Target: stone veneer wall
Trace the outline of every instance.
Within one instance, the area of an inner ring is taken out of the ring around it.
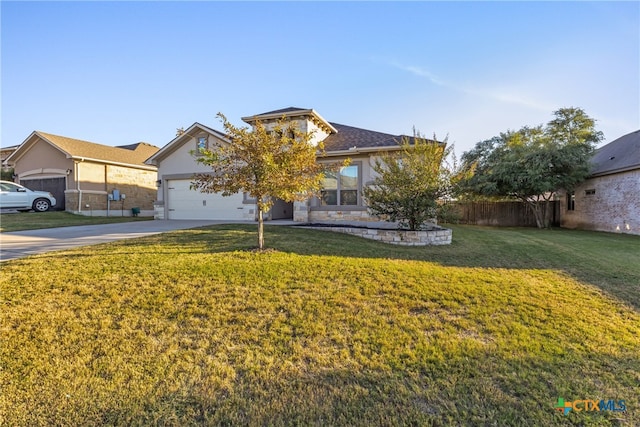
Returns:
[[[346,226],[342,227],[331,226],[322,228],[330,231],[354,235],[365,238],[380,241],[386,243],[398,245],[409,246],[446,245],[451,244],[452,238],[452,230],[441,228],[433,230],[415,231],[401,230],[375,229],[351,227]]]
[[[367,210],[310,210],[308,214],[308,222],[328,222],[351,221],[378,222],[380,221],[380,219],[369,214]]]
[[[366,209],[356,210],[317,210],[309,207],[309,201],[304,202],[294,202],[293,213],[293,220],[297,222],[309,222],[313,223],[334,222],[346,221],[371,222],[379,222],[381,219],[370,214]]]
[[[157,188],[155,183],[157,178],[157,172],[155,171],[130,168],[111,165],[107,165],[106,173],[107,181],[107,192],[110,193],[115,189],[119,190],[121,195],[126,193],[125,208],[138,207],[142,210],[152,210],[157,193]]]
[[[131,208],[136,207],[141,208],[140,216],[152,216],[155,210],[154,201],[157,194],[155,182],[157,178],[156,171],[147,170],[111,165],[94,165],[103,169],[106,183],[99,185],[107,189],[99,190],[90,190],[83,188],[88,184],[81,182],[82,195],[77,189],[65,190],[65,210],[72,213],[92,216],[132,216]],[[112,193],[114,189],[120,190],[120,194],[125,194],[127,198],[123,201],[112,201],[108,204],[108,194]]]
[[[571,211],[567,210],[566,192],[560,193],[561,207],[561,226],[567,228],[573,228],[640,235],[640,169],[631,171],[591,178],[578,186],[575,191],[575,210]]]

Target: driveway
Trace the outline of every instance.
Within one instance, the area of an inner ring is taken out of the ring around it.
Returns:
[[[53,228],[0,233],[0,261],[16,259],[31,255],[108,242],[157,234],[169,231],[193,228],[215,224],[236,223],[256,224],[255,222],[245,221],[213,221],[191,220],[155,220],[147,221]],[[293,224],[293,221],[269,221],[268,224],[283,225]]]

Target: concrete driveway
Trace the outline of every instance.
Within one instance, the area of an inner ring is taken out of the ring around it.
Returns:
[[[108,242],[124,239],[146,236],[176,230],[193,228],[215,224],[238,223],[257,224],[256,222],[244,221],[211,221],[189,220],[153,220],[122,223],[67,227],[0,233],[0,261],[16,259],[31,255]],[[294,221],[269,221],[268,224],[277,224],[281,225],[292,224]]]

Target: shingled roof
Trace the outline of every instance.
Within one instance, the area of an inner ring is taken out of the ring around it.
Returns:
[[[79,158],[96,160],[111,163],[117,163],[134,166],[148,168],[144,161],[158,151],[158,147],[143,142],[119,147],[114,147],[52,134],[37,131],[33,133],[38,136],[63,152],[70,158]]]
[[[633,170],[640,169],[640,130],[625,135],[598,149],[592,159],[593,167],[591,171],[592,176],[605,175]]]
[[[331,123],[332,126],[339,131],[330,135],[324,140],[325,149],[327,152],[347,150],[357,148],[368,148],[398,146],[404,136],[399,135],[395,135],[374,131],[335,123]]]
[[[305,112],[311,110],[309,109],[302,108],[296,107],[289,107],[285,108],[262,113],[255,116],[262,116],[278,114],[285,114],[295,112]]]
[[[278,120],[284,117],[305,117],[312,120],[315,124],[324,130],[329,133],[334,133],[338,131],[314,109],[306,109],[295,107],[289,107],[281,109],[267,112],[255,115],[240,118],[247,123],[253,125],[256,120],[267,122],[273,120]]]
[[[366,149],[398,146],[404,137],[412,139],[403,135],[394,135],[331,122],[325,122],[332,127],[331,133],[324,141],[325,149],[328,153],[332,152],[359,149]],[[246,122],[250,123],[256,118],[284,116],[290,116],[310,114],[320,117],[318,113],[311,109],[295,107],[289,107],[266,112],[254,116],[242,117]]]

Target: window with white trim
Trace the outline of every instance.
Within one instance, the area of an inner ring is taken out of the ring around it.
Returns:
[[[201,135],[196,138],[196,152],[199,153],[203,150],[209,149],[208,148],[208,137],[205,135]]]
[[[337,171],[330,171],[326,172],[323,182],[323,188],[320,193],[321,194],[320,201],[320,206],[356,206],[360,204],[360,194],[361,190],[360,185],[360,164],[356,164],[342,167]]]

